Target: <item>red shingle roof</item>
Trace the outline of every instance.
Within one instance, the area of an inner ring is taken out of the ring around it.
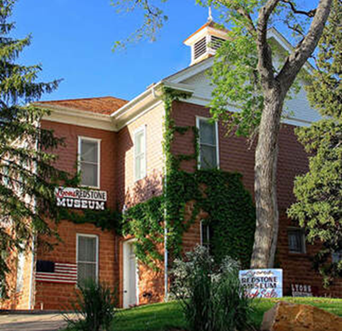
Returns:
[[[87,98],[77,99],[60,100],[50,101],[41,101],[37,103],[68,108],[91,112],[101,114],[110,115],[129,102],[126,100],[109,96],[104,97]]]

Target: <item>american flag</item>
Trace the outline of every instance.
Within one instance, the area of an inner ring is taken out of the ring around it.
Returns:
[[[54,263],[54,272],[47,272],[37,271],[36,274],[36,281],[43,282],[66,283],[72,284],[76,284],[77,282],[77,264],[63,263],[56,263],[58,262]]]

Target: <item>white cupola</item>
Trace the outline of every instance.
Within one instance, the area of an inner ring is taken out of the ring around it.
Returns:
[[[212,20],[211,12],[209,9],[209,15],[207,23],[205,24],[194,33],[185,40],[184,44],[191,47],[191,61],[190,65],[195,64],[212,56],[215,55],[216,50],[221,46],[222,42],[228,39],[227,35],[227,31],[222,29],[218,28],[216,23]]]

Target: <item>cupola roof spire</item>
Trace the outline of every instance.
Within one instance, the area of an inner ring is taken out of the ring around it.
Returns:
[[[208,8],[208,20],[209,22],[213,21],[212,11],[212,7],[210,5]]]

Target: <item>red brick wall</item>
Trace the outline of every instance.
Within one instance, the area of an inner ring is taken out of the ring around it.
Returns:
[[[56,245],[52,251],[41,245],[39,246],[37,254],[37,259],[41,260],[45,260],[63,263],[76,263],[76,234],[89,234],[98,236],[99,254],[98,258],[99,266],[99,280],[107,283],[112,289],[119,284],[119,268],[118,263],[119,259],[118,238],[113,232],[103,231],[91,224],[75,224],[69,221],[62,221],[58,227],[58,233],[61,239],[61,243],[55,240],[51,241]],[[42,282],[36,281],[35,309],[65,309],[69,308],[68,303],[75,298],[76,285],[72,284],[66,284]]]
[[[159,196],[162,192],[163,162],[163,151],[162,147],[163,135],[163,125],[164,109],[162,105],[159,105],[130,123],[117,133],[117,163],[116,167],[117,199],[120,211],[125,203],[127,208],[146,200],[154,196]],[[139,266],[139,303],[142,304],[161,301],[164,295],[163,270],[163,263],[159,264],[160,270],[156,272],[142,265]],[[138,181],[134,180],[134,132],[145,125],[146,133],[146,154],[147,166],[146,177]],[[131,237],[123,238],[120,247],[120,293],[123,293],[123,242]],[[123,299],[121,295],[120,302],[122,306]]]
[[[162,106],[157,106],[120,130],[117,135],[117,158],[116,169],[117,197],[120,208],[125,204],[129,207],[137,203],[145,200],[153,196],[157,196],[161,194],[162,190],[163,160],[162,144],[163,138],[163,120],[164,112]],[[136,182],[134,178],[134,150],[133,146],[134,136],[134,132],[143,126],[146,126],[146,142],[147,176],[143,179]]]
[[[342,296],[342,281],[340,280],[328,290],[323,289],[322,280],[318,273],[312,270],[310,258],[316,253],[319,246],[306,243],[306,254],[297,254],[289,253],[287,232],[289,226],[299,226],[293,221],[289,220],[286,216],[286,210],[295,200],[293,193],[293,185],[295,176],[307,172],[308,168],[307,156],[302,145],[298,142],[294,133],[295,126],[283,124],[279,136],[279,153],[277,177],[277,190],[280,215],[280,226],[277,256],[277,262],[284,270],[284,291],[289,296],[291,283],[312,285],[318,289],[320,295]],[[254,195],[254,161],[255,143],[250,147],[246,139],[234,136],[227,137],[225,127],[219,123],[219,152],[220,168],[225,171],[238,172],[242,174],[245,187]],[[208,109],[204,107],[183,102],[174,102],[172,113],[176,125],[183,126],[196,126],[196,116],[210,117]],[[172,148],[174,154],[193,154],[193,134],[191,130],[184,135],[177,134]],[[184,250],[190,249],[200,241],[199,222],[200,216],[184,236]],[[182,162],[182,169],[192,172],[196,165],[194,160]],[[187,206],[190,214],[191,202]]]
[[[116,180],[115,176],[116,170],[117,141],[115,132],[108,131],[55,122],[43,120],[41,124],[42,128],[48,129],[54,131],[55,136],[64,138],[65,146],[59,146],[58,150],[52,152],[59,156],[57,163],[57,167],[74,175],[76,172],[77,157],[78,149],[78,136],[101,139],[100,182],[100,189],[106,191],[108,196],[107,207],[112,208],[116,208]]]
[[[53,130],[56,136],[64,138],[65,146],[60,146],[58,150],[53,152],[59,156],[57,163],[58,168],[75,175],[78,149],[78,136],[101,139],[100,178],[100,189],[108,192],[107,208],[116,209],[116,183],[115,179],[117,146],[116,133],[114,132],[48,121],[42,121],[42,128]],[[53,250],[49,251],[41,245],[38,245],[38,250],[36,256],[36,260],[46,260],[64,263],[76,263],[76,234],[90,234],[98,236],[99,244],[99,280],[108,283],[112,288],[119,283],[119,246],[118,237],[112,232],[104,231],[90,224],[75,224],[69,221],[62,221],[58,226],[57,230],[62,242],[50,239],[55,245]],[[71,284],[63,284],[43,282],[36,282],[35,305],[35,309],[65,309],[70,301],[75,299],[75,292],[76,286]]]
[[[29,299],[30,299],[31,278],[32,262],[32,257],[31,244],[32,243],[28,242],[24,254],[24,258],[22,280],[22,286],[21,291],[17,291],[17,281],[18,259],[18,255],[17,251],[13,249],[10,253],[8,260],[8,264],[11,271],[6,278],[8,286],[8,294],[9,298],[5,300],[0,300],[0,309],[29,309],[30,303]]]

